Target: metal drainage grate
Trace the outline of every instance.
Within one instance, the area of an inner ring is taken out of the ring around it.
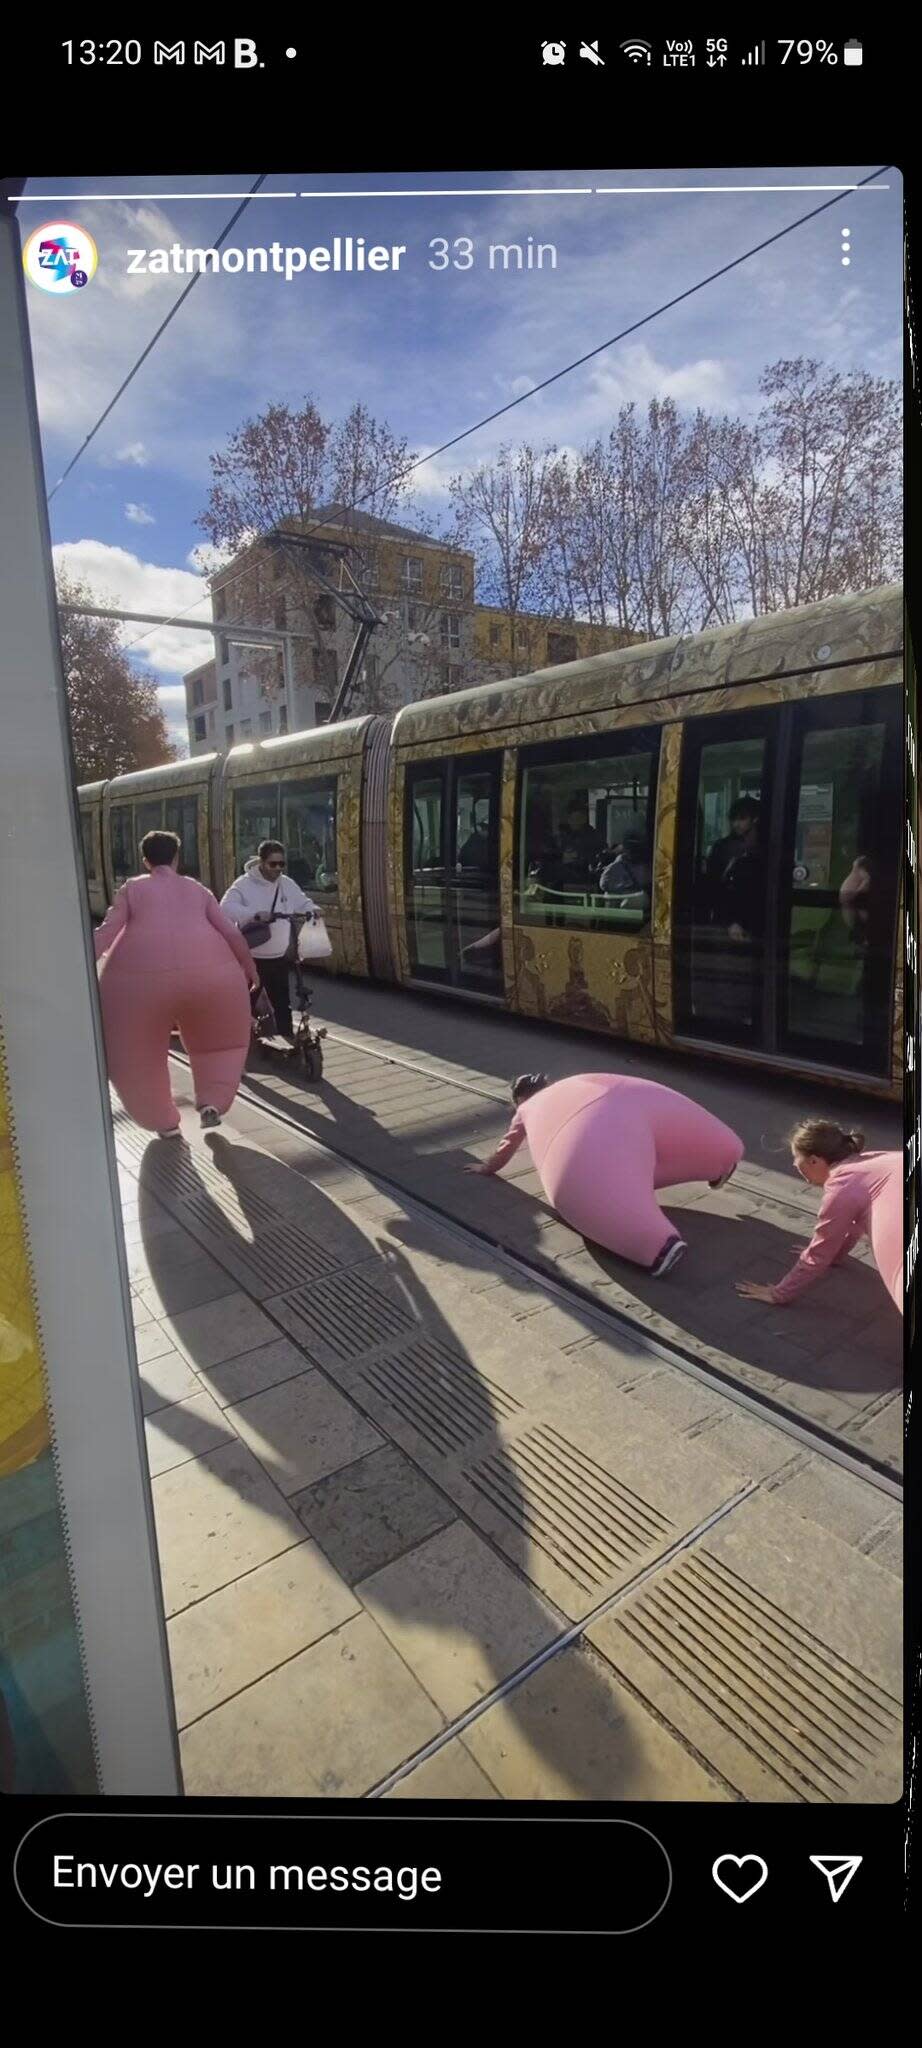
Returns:
[[[902,1718],[899,1704],[801,1623],[754,1588],[722,1560],[702,1551],[690,1555],[612,1617],[625,1634],[709,1710],[710,1714],[801,1799],[811,1795],[834,1802],[851,1790],[897,1733]]]
[[[362,1376],[367,1387],[414,1427],[432,1447],[446,1457],[499,1425],[502,1421],[522,1411],[520,1403],[477,1370],[468,1359],[457,1354],[436,1339],[423,1336],[397,1354],[379,1361]]]
[[[594,1591],[634,1560],[663,1543],[673,1526],[670,1520],[551,1427],[542,1424],[472,1467],[465,1475],[472,1485],[526,1535],[530,1542],[552,1560],[584,1591]]]

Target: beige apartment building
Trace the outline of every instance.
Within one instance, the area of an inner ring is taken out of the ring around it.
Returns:
[[[404,703],[578,658],[624,644],[627,637],[615,630],[520,613],[513,622],[506,612],[474,603],[475,559],[471,552],[397,523],[334,507],[323,510],[308,529],[288,524],[244,551],[211,579],[216,655],[184,677],[190,754],[220,750],[242,741],[310,728],[329,720],[358,628],[347,607],[357,585],[378,615],[353,694],[352,710],[392,713]],[[234,625],[266,626],[286,640],[261,649],[234,639]]]

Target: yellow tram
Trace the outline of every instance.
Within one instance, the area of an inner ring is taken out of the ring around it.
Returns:
[[[705,632],[631,647],[477,689],[405,706],[393,720],[365,717],[117,778],[78,791],[91,907],[98,916],[137,863],[139,838],[157,824],[180,833],[184,867],[221,895],[264,836],[283,839],[292,873],[324,910],[334,948],[330,971],[426,989],[624,1038],[830,1079],[896,1099],[902,1090],[901,921],[903,709],[903,590],[893,586]]]

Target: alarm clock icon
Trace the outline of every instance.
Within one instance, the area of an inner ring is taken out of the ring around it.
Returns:
[[[563,65],[565,61],[565,44],[561,42],[542,42],[543,61],[545,65]]]

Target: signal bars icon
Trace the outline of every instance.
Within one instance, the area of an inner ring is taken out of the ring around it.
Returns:
[[[744,67],[765,65],[766,59],[766,45],[764,41],[754,47],[752,51],[742,58],[741,62]]]

